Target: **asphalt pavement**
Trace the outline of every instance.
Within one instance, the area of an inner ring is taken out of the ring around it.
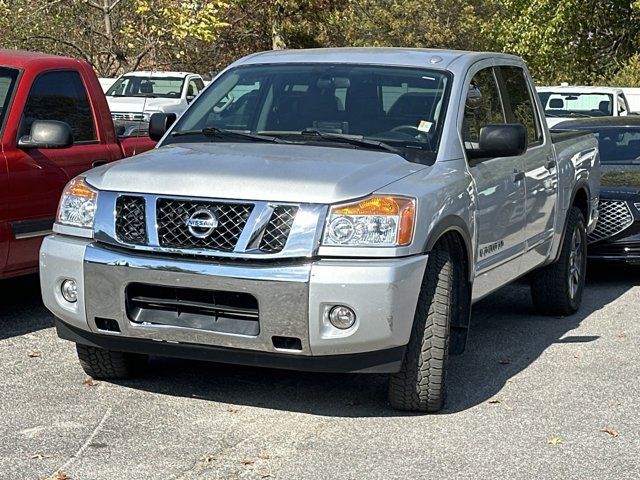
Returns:
[[[471,335],[465,354],[451,360],[447,408],[437,415],[404,414],[390,409],[386,401],[386,377],[382,375],[325,374],[293,372],[154,358],[146,377],[120,382],[91,382],[80,369],[73,344],[56,338],[51,316],[41,304],[37,277],[1,281],[0,328],[0,478],[21,480],[54,478],[80,480],[109,479],[455,479],[640,479],[640,269],[607,267],[591,273],[581,312],[568,318],[548,318],[535,315],[527,287],[521,284],[504,288],[474,306]]]

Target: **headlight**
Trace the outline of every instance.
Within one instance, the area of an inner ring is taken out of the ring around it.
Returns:
[[[56,221],[61,224],[79,227],[89,228],[93,228],[98,194],[98,192],[86,184],[83,178],[76,178],[67,184],[63,192],[60,202]]]
[[[373,196],[362,201],[354,203],[332,207],[328,216],[323,239],[323,245],[330,246],[398,246],[411,244],[415,218],[415,200],[410,198],[391,196]]]

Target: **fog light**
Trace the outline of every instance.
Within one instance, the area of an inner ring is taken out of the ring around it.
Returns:
[[[329,319],[332,325],[340,329],[347,329],[354,325],[356,319],[356,315],[354,311],[350,308],[346,306],[342,306],[338,305],[333,307],[329,312]]]
[[[61,286],[61,291],[63,298],[67,301],[74,304],[77,300],[77,284],[75,280],[68,279],[64,280]]]

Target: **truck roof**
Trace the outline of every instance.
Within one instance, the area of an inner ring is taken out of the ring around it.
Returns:
[[[37,52],[26,51],[22,50],[0,49],[0,65],[10,67],[23,68],[32,63],[47,61],[47,63],[55,62],[60,65],[71,63],[77,64],[78,60],[68,57],[64,57]]]
[[[123,76],[151,77],[175,77],[184,78],[191,75],[195,75],[199,76],[198,74],[190,72],[161,71],[135,71],[133,72],[129,72],[122,75]]]
[[[542,86],[535,88],[540,92],[547,92],[570,93],[589,93],[620,94],[624,92],[621,88],[598,86],[580,86],[562,85],[557,86]]]
[[[277,63],[355,63],[415,67],[426,67],[442,69],[450,69],[454,63],[467,65],[486,58],[503,58],[523,62],[520,58],[512,55],[490,52],[474,52],[455,50],[389,47],[342,47],[336,48],[299,49],[260,52],[244,57],[233,64],[234,66],[250,64]]]

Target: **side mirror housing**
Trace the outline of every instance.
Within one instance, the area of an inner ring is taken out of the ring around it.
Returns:
[[[518,156],[523,154],[527,148],[527,128],[521,124],[487,124],[481,128],[478,149],[467,150],[467,154],[472,158],[488,158]]]
[[[156,141],[160,140],[175,121],[177,117],[175,113],[155,113],[151,115],[149,123],[149,136],[152,140]]]
[[[50,120],[37,120],[32,123],[31,127],[30,134],[21,137],[18,142],[18,148],[66,148],[73,145],[73,134],[70,126],[65,122]]]

